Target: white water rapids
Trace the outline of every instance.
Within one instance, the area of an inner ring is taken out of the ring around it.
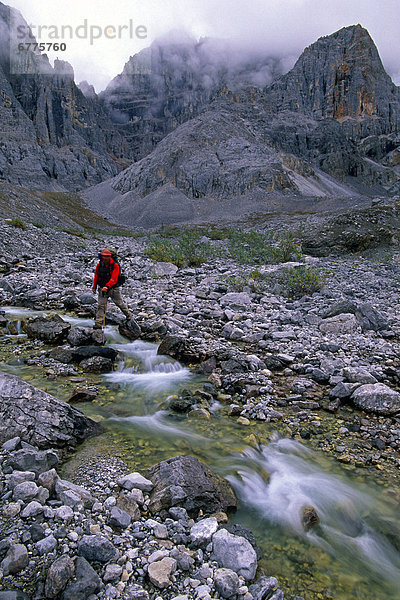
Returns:
[[[261,516],[271,523],[278,524],[298,535],[305,537],[331,554],[360,561],[384,577],[400,587],[400,554],[381,531],[391,529],[391,534],[399,536],[400,529],[394,513],[390,514],[376,493],[322,469],[315,454],[297,441],[283,438],[256,449],[246,449],[236,460],[236,475],[227,476],[244,505],[253,508]],[[302,509],[312,505],[320,519],[320,524],[305,531],[302,522]]]

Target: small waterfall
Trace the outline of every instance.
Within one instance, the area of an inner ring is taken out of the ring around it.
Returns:
[[[138,340],[133,342],[125,344],[112,344],[112,347],[120,353],[126,358],[135,359],[139,362],[141,367],[140,372],[135,371],[132,367],[127,367],[123,366],[119,370],[104,376],[107,381],[128,385],[141,389],[149,394],[156,394],[164,391],[167,392],[178,384],[187,381],[190,377],[190,373],[189,369],[184,367],[178,362],[168,357],[157,354],[157,346],[154,344]]]

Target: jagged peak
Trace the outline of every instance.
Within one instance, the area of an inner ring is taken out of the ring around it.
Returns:
[[[327,36],[322,37],[305,49],[292,69],[277,82],[272,84],[265,92],[272,95],[276,109],[300,110],[319,118],[332,117],[336,119],[351,117],[366,117],[387,116],[392,110],[390,104],[396,101],[396,87],[385,70],[374,42],[369,33],[362,25],[358,24],[345,27]]]

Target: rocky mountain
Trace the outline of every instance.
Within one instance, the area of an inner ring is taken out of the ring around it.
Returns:
[[[46,56],[29,51],[16,55],[10,46],[10,28],[12,19],[27,27],[23,17],[15,10],[0,3],[0,30],[2,37],[0,57],[0,120],[2,132],[0,151],[0,177],[11,183],[23,185],[33,189],[78,190],[97,183],[116,174],[118,161],[124,154],[125,142],[95,98],[86,97],[74,82],[73,68],[63,61],[56,61],[53,69]]]
[[[363,195],[395,195],[400,193],[400,92],[386,73],[369,33],[359,25],[344,28],[306,48],[292,69],[286,75],[284,61],[243,50],[231,43],[208,39],[197,41],[180,33],[155,41],[150,47],[130,58],[123,70],[98,97],[90,83],[75,84],[72,66],[60,60],[51,68],[47,56],[31,52],[12,56],[14,69],[10,69],[9,41],[11,16],[27,26],[20,13],[0,3],[0,29],[3,41],[0,57],[0,122],[3,134],[0,145],[0,178],[9,183],[36,190],[81,192],[92,208],[125,224],[146,226],[205,218],[221,212],[265,212],[275,200],[285,206],[295,198],[346,198]]]
[[[285,68],[285,62],[277,57],[264,56],[259,50],[250,51],[228,41],[206,38],[197,40],[181,32],[171,32],[168,36],[157,39],[152,45],[130,58],[121,74],[114,78],[100,96],[101,101],[117,128],[128,140],[128,154],[133,160],[138,160],[149,154],[164,137],[183,123],[193,118],[223,90],[239,90],[249,86],[261,88],[281,75]]]
[[[222,87],[207,107],[196,117],[185,122],[164,138],[150,154],[129,167],[107,183],[88,192],[86,196],[92,207],[113,208],[112,213],[118,212],[125,223],[129,221],[144,226],[154,224],[153,193],[158,195],[158,203],[167,208],[163,223],[168,221],[170,212],[181,212],[180,220],[186,221],[189,213],[201,215],[212,199],[241,203],[244,208],[264,211],[272,194],[284,198],[300,196],[340,198],[362,194],[398,194],[400,190],[400,168],[399,91],[385,71],[375,46],[367,31],[359,25],[345,28],[328,37],[322,38],[305,50],[291,71],[262,90],[249,87],[234,92]],[[144,198],[149,203],[147,212]]]

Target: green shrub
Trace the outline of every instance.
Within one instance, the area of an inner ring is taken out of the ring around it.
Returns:
[[[282,262],[286,262],[292,259],[298,259],[301,255],[299,247],[292,235],[288,234],[282,237],[276,234],[268,233],[261,233],[253,231],[245,232],[238,230],[230,230],[229,237],[228,248],[230,256],[239,262],[246,264],[273,264]]]
[[[312,267],[300,266],[299,267],[287,268],[281,274],[281,279],[280,281],[287,296],[291,298],[298,298],[306,295],[310,295],[315,292],[320,290],[326,279],[326,275],[322,274],[321,271]]]
[[[230,291],[236,291],[240,292],[246,287],[250,288],[251,291],[256,292],[261,292],[264,286],[263,287],[264,276],[257,270],[255,270],[250,273],[241,272],[240,274],[231,276],[227,276],[223,281],[227,284]]]
[[[6,222],[14,227],[24,230],[26,229],[26,226],[24,222],[18,218],[13,218],[11,219],[7,219]]]
[[[208,261],[214,254],[213,249],[209,243],[200,242],[201,232],[189,229],[179,233],[175,233],[176,240],[158,239],[151,241],[145,251],[145,254],[154,260],[161,262],[170,262],[179,267],[188,266],[198,266]]]

